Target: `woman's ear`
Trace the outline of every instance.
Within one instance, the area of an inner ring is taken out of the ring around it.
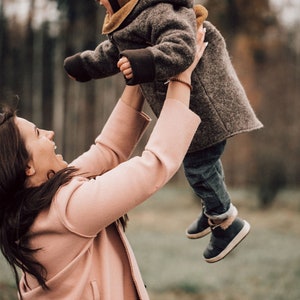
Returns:
[[[29,177],[34,175],[36,172],[31,162],[29,163],[28,164],[25,171],[27,176]]]

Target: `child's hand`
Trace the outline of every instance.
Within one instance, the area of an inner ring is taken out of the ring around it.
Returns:
[[[117,66],[123,74],[124,75],[126,79],[131,79],[133,77],[131,65],[127,57],[124,56],[118,61]]]

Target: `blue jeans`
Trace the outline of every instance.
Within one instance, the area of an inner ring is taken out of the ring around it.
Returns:
[[[224,179],[224,174],[222,164],[220,158],[224,150],[226,144],[226,140],[210,147],[199,151],[187,153],[184,159],[183,164],[186,177],[189,183],[198,197],[200,197],[203,202],[205,215],[215,216],[223,214],[229,210],[231,202]]]

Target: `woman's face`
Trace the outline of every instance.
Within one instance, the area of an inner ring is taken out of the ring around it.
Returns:
[[[63,160],[63,156],[55,153],[56,146],[53,140],[54,136],[54,132],[45,130],[39,129],[32,123],[22,118],[16,117],[16,124],[25,143],[26,148],[31,158],[26,171],[29,186],[37,186],[43,183],[48,180],[49,171],[53,171],[56,172],[63,169],[67,167],[67,163]]]

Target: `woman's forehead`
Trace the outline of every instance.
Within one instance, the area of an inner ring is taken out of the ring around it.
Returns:
[[[16,117],[16,123],[19,124],[25,125],[34,124],[29,121],[25,119],[20,117]]]
[[[30,130],[34,130],[35,126],[33,123],[25,119],[20,117],[16,117],[16,121],[15,119],[16,124],[21,132],[24,131]]]

